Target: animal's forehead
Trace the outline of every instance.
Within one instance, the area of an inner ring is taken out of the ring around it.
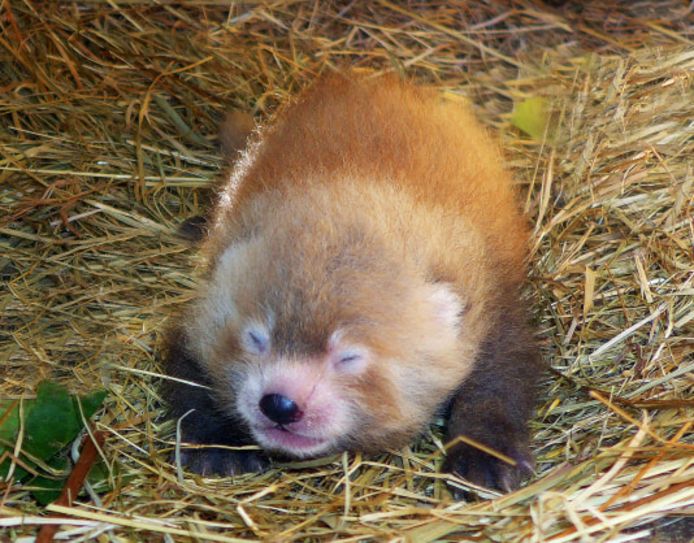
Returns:
[[[359,317],[354,308],[366,309],[371,313],[378,312],[379,308],[396,303],[405,294],[410,280],[406,264],[376,247],[343,246],[329,241],[306,243],[299,239],[293,244],[288,240],[279,246],[276,240],[260,240],[241,250],[229,250],[226,265],[236,271],[222,280],[234,280],[237,295],[274,312],[278,317],[318,313],[324,320],[328,315],[334,319]]]
[[[360,345],[375,353],[391,356],[398,355],[400,342],[397,338],[412,332],[412,312],[408,298],[408,292],[396,298],[390,294],[384,298],[373,292],[362,298],[355,294],[352,299],[319,297],[308,301],[304,298],[298,298],[307,304],[285,304],[282,309],[273,313],[275,317],[272,328],[269,332],[275,352],[296,356],[324,356],[335,343],[334,338],[339,338],[339,348],[348,348],[353,345]]]
[[[358,318],[351,308],[351,304],[332,288],[321,289],[321,285],[314,284],[307,288],[299,288],[295,285],[286,285],[283,289],[271,290],[266,293],[264,305],[271,316],[272,325],[269,331],[276,349],[297,354],[316,354],[326,352],[331,338],[338,329],[343,329]]]
[[[407,311],[414,283],[411,266],[401,257],[386,249],[387,244],[377,235],[372,235],[355,223],[327,224],[318,217],[304,224],[295,223],[286,230],[265,230],[246,242],[242,249],[227,249],[225,264],[234,270],[225,280],[232,281],[236,306],[242,316],[253,317],[267,324],[274,348],[304,354],[325,352],[331,335],[339,328],[352,330],[361,338],[365,329],[389,327]]]

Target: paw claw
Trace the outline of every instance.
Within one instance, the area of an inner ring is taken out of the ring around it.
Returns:
[[[189,471],[205,476],[228,476],[254,472],[261,472],[269,468],[269,460],[262,452],[251,450],[240,450],[236,451],[220,448],[211,447],[207,448],[181,450],[180,457],[180,464]]]
[[[476,485],[495,490],[510,492],[516,489],[525,478],[533,473],[533,463],[530,453],[525,446],[507,447],[500,451],[515,461],[517,465],[512,465],[471,446],[464,444],[460,444],[452,448],[448,453],[443,467],[444,471],[452,473]],[[468,493],[462,493],[466,499],[470,497]],[[455,493],[456,500],[460,498],[459,493]]]

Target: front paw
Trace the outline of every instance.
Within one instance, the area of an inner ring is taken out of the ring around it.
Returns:
[[[522,481],[534,473],[532,456],[527,446],[521,443],[511,444],[496,444],[493,449],[514,461],[515,465],[498,458],[468,444],[460,443],[450,448],[443,466],[443,471],[454,474],[478,486],[505,492],[509,492],[519,487]],[[468,493],[456,494],[456,498],[470,498]]]
[[[266,470],[270,464],[269,460],[263,452],[254,450],[235,450],[217,447],[191,448],[182,447],[180,451],[180,464],[189,471],[206,476],[227,476],[253,472],[261,472]]]

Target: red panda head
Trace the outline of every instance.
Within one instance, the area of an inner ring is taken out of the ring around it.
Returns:
[[[272,214],[264,215],[263,223],[220,253],[188,323],[191,342],[214,384],[215,394],[227,415],[241,419],[262,448],[296,457],[307,457],[344,449],[379,450],[400,446],[415,436],[470,369],[474,354],[460,339],[465,322],[464,303],[454,284],[434,281],[407,247],[407,240],[394,233],[393,221],[380,215],[377,209],[335,203],[329,194],[317,195],[310,206],[305,194],[300,198],[277,198]]]

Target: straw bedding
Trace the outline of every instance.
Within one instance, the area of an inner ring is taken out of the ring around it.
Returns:
[[[0,2],[0,274],[0,398],[30,397],[40,379],[54,379],[81,393],[105,386],[110,394],[95,426],[108,434],[103,456],[111,471],[110,489],[51,512],[65,515],[58,538],[107,541],[364,540],[429,541],[686,541],[694,531],[690,516],[694,502],[694,442],[692,438],[694,313],[692,197],[694,193],[694,11],[686,2],[463,2],[311,2],[286,0],[230,5],[225,2],[156,3],[143,1],[54,3]],[[345,455],[231,479],[207,479],[179,472],[167,462],[176,435],[173,424],[162,418],[157,342],[168,317],[191,297],[195,284],[195,252],[174,234],[182,220],[205,210],[221,167],[213,135],[224,111],[236,107],[265,120],[278,105],[321,72],[345,64],[401,74],[440,88],[450,99],[469,98],[482,120],[497,131],[525,196],[524,204],[534,225],[532,272],[527,295],[552,372],[545,380],[533,427],[537,473],[527,486],[505,497],[480,491],[481,502],[453,502],[448,484],[465,485],[437,472],[442,457],[439,425],[411,448],[376,457]],[[21,485],[0,483],[0,539],[31,538],[46,516]],[[510,124],[512,106],[531,96],[545,98],[552,118],[542,142],[533,140]]]

